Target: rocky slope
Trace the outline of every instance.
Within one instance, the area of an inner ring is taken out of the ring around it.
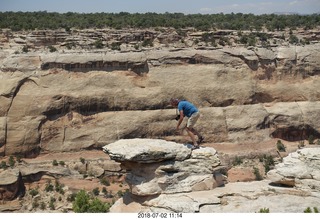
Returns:
[[[186,145],[150,139],[132,139],[123,140],[107,145],[103,149],[112,159],[121,163],[128,170],[127,181],[130,187],[130,192],[116,202],[110,210],[114,213],[129,212],[133,213],[144,212],[169,213],[179,212],[190,213],[254,213],[266,209],[273,213],[301,213],[308,208],[318,207],[320,203],[319,189],[320,183],[319,155],[320,149],[317,145],[315,148],[306,148],[290,154],[272,170],[268,172],[267,179],[261,181],[226,183],[226,177],[217,171],[220,165],[220,161],[216,151],[212,148],[202,147],[193,151]]]

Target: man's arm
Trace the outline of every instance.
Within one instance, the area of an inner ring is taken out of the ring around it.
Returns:
[[[184,115],[183,110],[180,110],[180,118],[178,122],[176,130],[177,129],[178,130],[180,125],[182,122],[184,118]]]

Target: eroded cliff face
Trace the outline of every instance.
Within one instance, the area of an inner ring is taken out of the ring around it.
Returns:
[[[319,81],[320,65],[318,60],[320,56],[320,44],[316,42],[310,45],[281,45],[268,48],[252,47],[247,48],[237,45],[214,48],[204,47],[161,47],[142,49],[137,51],[83,50],[61,50],[51,53],[38,48],[41,44],[34,44],[34,49],[27,53],[16,53],[13,48],[17,48],[17,40],[13,43],[9,36],[5,49],[1,51],[0,76],[0,146],[1,156],[19,154],[28,157],[36,156],[42,152],[60,152],[99,148],[118,139],[135,138],[175,138],[175,110],[170,107],[168,101],[172,96],[188,99],[199,107],[202,115],[197,126],[208,142],[255,142],[275,138],[290,140],[306,139],[311,135],[320,137],[319,115],[320,101]],[[176,42],[173,37],[170,42]],[[161,41],[154,39],[160,45]]]

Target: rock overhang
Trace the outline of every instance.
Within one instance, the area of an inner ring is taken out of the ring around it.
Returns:
[[[103,147],[103,151],[109,155],[111,159],[119,162],[130,161],[128,162],[147,163],[154,163],[169,160],[183,161],[191,156],[191,149],[186,145],[178,143],[168,141],[160,139],[144,139],[136,138],[134,139],[121,139],[117,141],[107,145]]]

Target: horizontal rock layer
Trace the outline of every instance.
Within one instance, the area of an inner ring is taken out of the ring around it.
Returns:
[[[173,118],[176,111],[170,107],[168,100],[172,97],[181,97],[189,100],[200,108],[202,116],[197,125],[208,141],[217,142],[232,142],[259,141],[274,137],[290,140],[306,139],[310,135],[318,137],[319,127],[316,121],[318,116],[319,86],[319,46],[316,44],[311,46],[277,47],[270,50],[265,49],[225,48],[213,50],[203,50],[187,49],[175,51],[165,50],[130,53],[58,53],[46,54],[42,53],[12,54],[6,57],[6,51],[0,56],[5,57],[0,64],[0,155],[21,154],[28,156],[35,156],[41,152],[49,151],[53,152],[100,148],[104,145],[125,138],[164,138],[174,135],[175,122]],[[143,63],[145,71],[134,72],[131,65],[138,66]],[[114,68],[103,68],[114,62]],[[72,65],[75,69],[67,69],[64,65]],[[123,63],[124,68],[119,68],[119,63]]]

